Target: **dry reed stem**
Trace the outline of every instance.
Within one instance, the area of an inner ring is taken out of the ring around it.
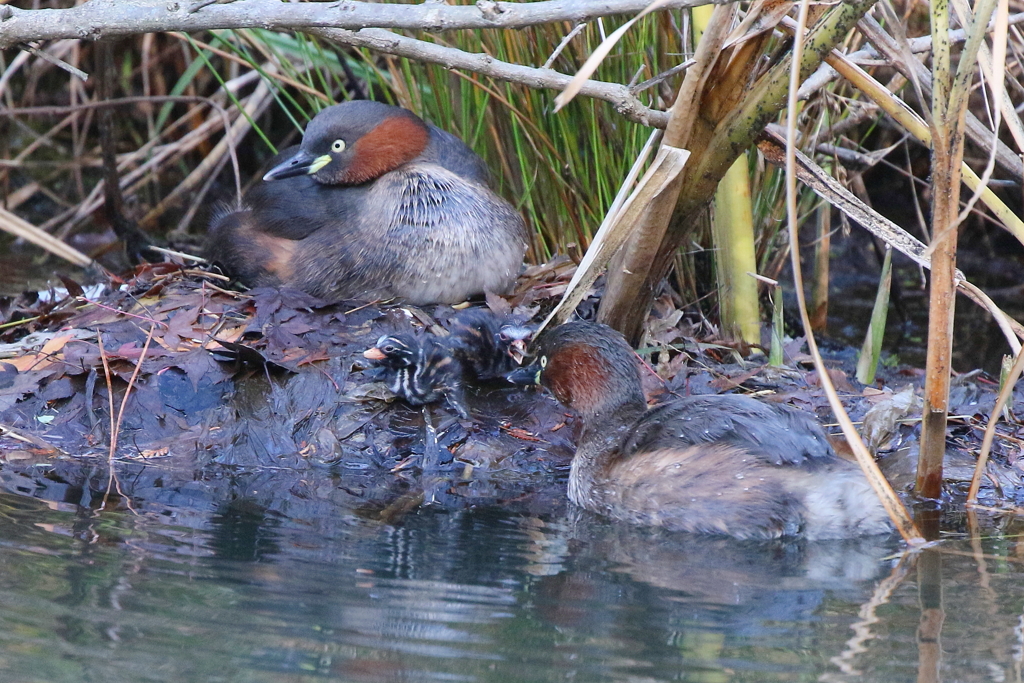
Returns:
[[[631,272],[644,272],[646,276],[640,287],[625,290],[606,306],[616,305],[624,307],[614,326],[635,342],[650,309],[654,290],[668,273],[678,249],[694,233],[694,225],[715,191],[718,181],[737,157],[782,109],[785,102],[792,54],[784,53],[753,81],[762,62],[764,37],[736,45],[721,57],[721,69],[701,97],[699,128],[690,146],[693,155],[682,178],[682,188],[667,231],[655,259],[639,265]],[[801,73],[808,75],[819,65],[822,54],[844,38],[870,4],[872,0],[849,0],[833,5],[807,36],[814,49],[806,52],[798,67]],[[619,270],[613,270],[609,273],[605,299],[610,291],[615,291]]]
[[[877,237],[924,268],[931,269],[931,262],[926,246],[902,228],[879,214],[831,177],[827,172],[798,150],[795,155],[798,163],[796,171],[798,179],[822,198]],[[1015,353],[1020,347],[1019,339],[1024,339],[1024,326],[999,308],[984,292],[967,280],[958,269],[956,275],[958,286],[964,295],[991,313],[1003,332],[1008,343]],[[781,168],[785,168],[784,153],[785,143],[770,127],[762,136],[757,145],[766,161]]]
[[[977,0],[973,22],[968,30],[966,41],[954,73],[948,36],[949,21],[947,0],[932,0],[931,9],[933,44],[932,147],[932,211],[931,278],[929,292],[929,317],[922,432],[915,488],[917,495],[938,500],[941,491],[951,368],[953,318],[955,304],[957,237],[963,144],[963,131],[971,82],[977,53],[996,0]]]
[[[989,56],[987,46],[982,42],[979,46],[978,58],[982,73],[988,78],[991,92],[993,118],[992,127],[992,142],[988,160],[977,187],[957,218],[957,226],[966,219],[988,184],[995,166],[999,137],[999,130],[1003,117],[1006,98],[1004,78],[1008,28],[1008,0],[997,0],[995,27],[993,36],[994,52]],[[1022,125],[1010,102],[1007,119],[1011,131],[1015,136],[1019,151],[1024,151],[1024,131],[1017,131]],[[958,10],[962,22],[968,14],[969,8],[963,0],[954,0],[954,5]],[[1016,127],[1011,124],[1016,121]]]
[[[801,59],[810,0],[801,0],[794,39],[789,82],[789,98],[787,110],[786,183],[786,202],[789,234],[791,247],[790,254],[796,295],[807,342],[822,388],[850,446],[869,483],[875,491],[900,534],[907,543],[916,545],[923,543],[924,539],[895,493],[884,477],[868,451],[840,400],[818,350],[810,322],[805,295],[798,247],[799,243],[796,182],[796,124]]]
[[[995,435],[995,429],[1004,408],[1007,404],[1024,367],[1024,350],[1018,350],[1014,363],[998,396],[987,423],[980,452],[967,497],[966,504],[969,508],[977,505],[977,497],[980,486],[981,478],[986,468],[990,452]]]
[[[127,195],[147,180],[147,174],[196,148],[221,124],[228,131],[231,126],[231,114],[210,98],[195,96],[152,96],[118,98],[102,102],[87,102],[65,106],[29,107],[10,109],[0,109],[0,116],[31,115],[49,115],[133,104],[164,102],[198,102],[210,106],[219,116],[206,121],[198,128],[190,132],[174,143],[158,147],[155,140],[151,140],[130,155],[126,155],[119,164],[120,171],[133,159],[141,158],[150,151],[154,150],[146,162],[122,177],[120,183]],[[102,180],[95,185],[87,198],[76,206],[46,222],[42,229],[67,221],[63,234],[89,216],[104,204]],[[241,202],[241,175],[234,146],[230,144],[227,148],[234,172],[236,196]],[[187,115],[179,121],[187,120]]]
[[[104,346],[102,333],[97,331],[99,350],[108,392],[108,408],[110,427],[108,462],[108,480],[107,489],[100,510],[104,509],[106,502],[114,483],[113,466],[113,458],[116,445],[116,424],[112,380],[110,369]]]
[[[826,57],[826,62],[871,100],[878,105],[918,140],[927,146],[933,143],[933,135],[923,120],[899,98],[857,65],[851,62],[846,55],[834,50]],[[961,162],[961,168],[964,183],[973,190],[981,188],[981,200],[1016,238],[1024,245],[1024,221],[1010,210],[990,189],[984,187],[975,173],[965,163]],[[784,22],[790,29],[792,23]]]
[[[9,425],[0,423],[0,437],[7,437],[21,442],[30,444],[44,451],[49,455],[63,452],[60,449],[41,438],[28,432],[23,432]]]
[[[56,256],[60,257],[77,266],[88,267],[94,263],[91,258],[13,213],[0,206],[0,230],[25,240]]]
[[[681,182],[674,179],[656,194],[657,198],[643,213],[631,218],[632,230],[627,242],[611,262],[605,292],[598,311],[598,320],[623,332],[632,344],[639,342],[637,332],[624,324],[628,311],[636,307],[636,299],[629,294],[642,288],[664,239],[675,207],[678,201]],[[716,6],[694,54],[694,65],[688,69],[669,113],[669,120],[662,143],[662,149],[689,149],[703,94],[722,54],[721,47],[728,37],[736,14],[736,5],[729,4]]]
[[[1014,354],[1020,353],[1021,345],[1020,340],[1024,340],[1024,326],[996,305],[994,301],[982,290],[968,281],[958,278],[957,285],[963,294],[990,313],[999,326]]]
[[[150,210],[140,222],[142,227],[151,227],[165,211],[179,201],[182,195],[190,192],[208,177],[215,176],[214,169],[221,167],[223,159],[228,155],[233,159],[237,159],[236,145],[252,127],[252,122],[262,114],[273,100],[272,93],[265,79],[260,79],[255,90],[246,99],[243,108],[230,127],[225,128],[224,134],[217,144],[189,174],[184,180],[161,200],[157,206]],[[198,203],[199,199],[193,196],[190,201]],[[240,187],[236,202],[240,205]]]

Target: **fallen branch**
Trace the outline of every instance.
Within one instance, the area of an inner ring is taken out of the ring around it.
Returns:
[[[309,30],[309,34],[341,44],[369,49],[422,62],[438,64],[450,69],[463,69],[500,80],[520,84],[533,89],[563,90],[572,80],[571,76],[549,69],[530,67],[498,60],[487,54],[468,52],[408,37],[383,29],[365,29],[358,31],[325,28]],[[665,128],[669,117],[666,112],[649,108],[633,95],[626,85],[587,80],[578,91],[581,95],[609,102],[617,112],[632,121],[656,128]]]
[[[197,3],[178,0],[93,0],[87,3],[64,9],[22,9],[6,5],[0,6],[0,49],[10,48],[26,42],[67,38],[89,40],[154,32],[178,31],[193,32],[217,29],[257,28],[281,31],[332,27],[355,30],[372,27],[440,32],[461,29],[510,29],[557,22],[581,23],[605,16],[638,13],[650,4],[650,0],[548,0],[525,3],[511,3],[480,0],[474,5],[451,6],[432,2],[413,5],[377,3],[344,0],[339,2],[283,3],[278,0],[252,0],[222,4]],[[705,0],[667,0],[666,9],[707,4]]]

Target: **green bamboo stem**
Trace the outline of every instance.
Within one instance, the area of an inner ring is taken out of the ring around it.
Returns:
[[[727,338],[740,339],[749,344],[760,344],[760,316],[757,283],[748,273],[757,273],[755,238],[747,156],[745,152],[736,160],[722,179],[715,196],[715,208],[711,223],[717,281],[721,331]],[[700,6],[691,10],[695,37],[701,36],[711,16],[711,6]]]
[[[756,280],[747,273],[756,272],[755,239],[747,157],[744,153],[737,159],[723,178],[716,193],[714,214],[712,223],[721,323],[721,329],[727,336],[740,339],[749,344],[760,344],[760,315]]]

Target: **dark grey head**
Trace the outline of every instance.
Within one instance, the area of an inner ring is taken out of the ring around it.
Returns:
[[[604,325],[590,322],[571,322],[552,329],[539,336],[535,353],[536,362],[510,374],[508,379],[519,384],[544,384],[561,403],[575,410],[586,418],[601,414],[608,409],[623,405],[646,406],[640,375],[633,351],[620,333]]]
[[[535,332],[535,326],[519,321],[503,324],[497,333],[496,340],[499,347],[518,364],[522,364],[527,354],[527,347],[532,339]]]
[[[297,153],[265,174],[263,180],[268,181],[308,174],[321,184],[332,185],[357,185],[374,179],[411,161],[421,154],[430,142],[430,130],[422,120],[410,111],[374,101],[358,100],[339,104],[323,109],[309,123]]]

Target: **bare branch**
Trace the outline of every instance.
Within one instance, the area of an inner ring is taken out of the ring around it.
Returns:
[[[535,89],[562,90],[570,81],[572,77],[550,69],[529,67],[502,61],[482,53],[471,53],[400,35],[384,29],[364,29],[358,32],[339,29],[311,29],[310,34],[342,44],[369,49],[422,62],[438,64],[450,69],[463,69],[501,80],[520,84]],[[633,121],[656,128],[664,128],[669,117],[666,112],[648,108],[632,95],[626,85],[595,81],[587,81],[579,92],[583,95],[611,103],[619,114]]]
[[[431,2],[414,5],[374,3],[351,0],[332,2],[288,3],[277,0],[248,0],[223,4],[207,4],[182,0],[93,0],[70,8],[27,10],[5,5],[0,13],[0,50],[25,42],[67,38],[90,39],[169,31],[192,32],[215,29],[240,28],[260,28],[276,30],[292,30],[330,27],[357,30],[369,27],[434,31],[489,28],[516,28],[562,21],[578,23],[605,16],[636,13],[648,6],[651,0],[546,0],[524,3],[499,2],[478,0],[475,5],[452,6]],[[706,0],[670,0],[665,8],[677,8],[708,4]]]

